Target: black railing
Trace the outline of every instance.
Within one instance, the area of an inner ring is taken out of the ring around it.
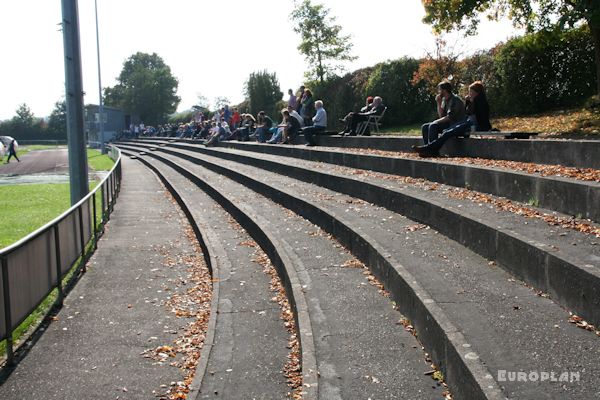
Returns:
[[[63,280],[75,266],[85,268],[86,258],[92,253],[90,245],[96,246],[98,238],[102,233],[104,225],[108,220],[119,192],[122,174],[120,150],[112,146],[110,155],[116,163],[108,174],[91,192],[61,215],[52,221],[13,244],[0,251],[1,272],[0,279],[0,341],[6,340],[6,354],[8,366],[14,362],[13,347],[13,331],[57,288],[58,294],[55,305],[61,306],[64,297]],[[98,214],[97,200],[100,200],[100,213]]]

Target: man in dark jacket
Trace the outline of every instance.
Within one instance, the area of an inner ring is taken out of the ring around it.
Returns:
[[[352,112],[347,115],[345,119],[346,126],[344,130],[339,133],[343,136],[347,134],[350,136],[355,136],[357,133],[357,127],[359,123],[367,120],[370,116],[375,115],[381,115],[385,109],[383,102],[381,97],[376,96],[373,98],[373,102],[370,109],[364,112],[356,113]]]
[[[464,104],[462,100],[452,92],[452,85],[446,81],[442,81],[438,86],[438,94],[436,97],[438,119],[422,126],[422,133],[424,146],[436,140],[441,132],[445,129],[464,121],[466,117]]]
[[[20,161],[18,157],[17,158],[16,149],[16,140],[14,139],[12,139],[8,147],[8,157],[6,163],[7,165],[9,162],[11,157],[14,157],[19,163]]]

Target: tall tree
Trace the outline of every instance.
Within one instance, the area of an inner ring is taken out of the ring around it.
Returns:
[[[138,52],[125,61],[121,72],[114,87],[104,89],[105,103],[109,105],[119,107],[133,114],[138,115],[144,123],[152,125],[165,121],[168,115],[175,111],[180,100],[177,95],[178,81],[172,74],[169,66],[165,64],[162,58],[155,53],[149,54]]]
[[[23,103],[18,106],[15,117],[13,119],[14,122],[23,126],[24,127],[31,127],[34,123],[35,118],[33,113],[27,104]]]
[[[310,0],[303,0],[296,3],[290,17],[294,25],[293,31],[301,35],[301,42],[298,48],[312,68],[307,73],[307,77],[312,79],[317,78],[322,84],[326,78],[343,69],[341,65],[332,63],[343,61],[351,61],[357,58],[350,53],[353,46],[350,35],[341,36],[342,26],[335,24],[335,17],[328,16],[330,11],[321,4],[313,5]]]
[[[214,103],[217,110],[218,110],[225,106],[230,104],[230,102],[228,98],[224,96],[219,96],[214,99]]]
[[[597,91],[600,95],[600,0],[464,0],[460,1],[450,0],[422,0],[426,13],[424,21],[433,25],[434,29],[438,32],[456,29],[465,29],[468,34],[474,33],[479,22],[481,14],[486,14],[489,19],[495,20],[506,15],[518,26],[526,27],[528,31],[558,27],[572,27],[579,23],[584,22],[589,26],[595,46],[595,52],[597,83]]]
[[[56,137],[67,137],[67,123],[66,104],[66,100],[60,100],[55,103],[55,107],[51,113],[49,117],[48,124],[48,133]]]
[[[248,101],[250,113],[255,115],[260,111],[265,111],[268,115],[273,116],[277,113],[276,106],[283,96],[276,74],[265,71],[260,71],[251,73],[245,85],[245,95]]]

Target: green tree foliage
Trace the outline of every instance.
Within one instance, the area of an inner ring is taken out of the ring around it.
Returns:
[[[47,127],[43,119],[35,117],[28,105],[24,103],[18,106],[14,117],[9,120],[1,121],[0,124],[0,135],[7,135],[15,137],[18,140],[37,140],[58,139],[62,139],[65,137],[56,137],[48,131]]]
[[[62,100],[55,103],[55,107],[51,113],[48,122],[47,130],[49,135],[53,136],[55,138],[67,138],[67,124],[66,101]]]
[[[318,81],[307,82],[306,84],[313,92],[315,99],[321,99],[324,103],[324,107],[327,111],[329,117],[328,124],[335,123],[335,119],[345,115],[351,111],[357,111],[364,105],[366,89],[366,86],[369,78],[375,67],[366,67],[347,74],[342,77],[334,77],[322,83]]]
[[[542,31],[511,40],[497,49],[495,57],[496,81],[487,83],[493,90],[489,97],[498,111],[503,114],[524,114],[545,111],[553,108],[577,105],[581,105],[587,97],[592,96],[596,90],[596,75],[594,69],[594,52],[588,28],[584,27],[563,32],[551,31]]]
[[[214,99],[215,107],[219,110],[225,106],[230,104],[230,102],[228,98],[224,96],[219,96]]]
[[[413,85],[412,79],[415,72],[419,67],[419,61],[411,58],[403,58],[401,59],[378,64],[368,80],[366,87],[366,95],[377,95],[382,97],[388,109],[386,113],[385,122],[391,125],[405,125],[428,120],[432,113],[432,104],[433,99],[424,81]]]
[[[166,120],[168,115],[172,114],[176,109],[180,99],[177,95],[178,81],[172,74],[170,68],[156,53],[150,54],[138,52],[125,61],[121,73],[117,79],[118,83],[113,87],[104,89],[105,104],[111,106],[118,107],[140,117],[143,122],[150,125],[155,125]]]
[[[303,0],[295,3],[295,7],[290,17],[294,25],[294,31],[301,35],[301,42],[298,49],[305,57],[311,68],[306,74],[308,79],[317,79],[322,84],[328,78],[334,76],[335,72],[343,69],[341,65],[333,63],[343,61],[350,61],[357,58],[350,54],[353,45],[350,41],[351,35],[341,36],[342,26],[335,24],[335,17],[328,16],[330,11],[321,4],[313,5],[310,0]]]
[[[497,19],[504,16],[510,17],[517,25],[526,27],[529,32],[554,28],[576,27],[578,23],[583,22],[588,25],[595,51],[596,77],[597,84],[596,91],[600,94],[600,1],[596,0],[465,0],[461,1],[449,0],[422,0],[426,13],[424,21],[431,24],[437,32],[448,31],[454,29],[466,29],[468,34],[475,33],[481,15],[485,14],[489,19]]]
[[[16,115],[13,118],[13,122],[24,127],[31,127],[34,123],[35,118],[33,113],[27,104],[23,103],[24,104],[19,105],[16,111]]]
[[[265,111],[270,117],[275,117],[280,112],[276,108],[277,103],[282,99],[283,94],[280,88],[279,82],[275,73],[269,73],[266,71],[252,72],[245,84],[245,95],[248,102],[249,112],[255,115],[260,111]]]

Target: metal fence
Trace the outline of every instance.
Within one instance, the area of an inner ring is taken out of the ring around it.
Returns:
[[[64,295],[62,281],[75,265],[85,266],[85,258],[91,245],[96,246],[97,240],[103,229],[104,223],[108,220],[119,192],[122,174],[120,150],[112,146],[109,154],[116,162],[110,172],[93,191],[64,213],[52,221],[10,246],[0,250],[1,273],[0,278],[0,340],[7,340],[6,353],[8,365],[13,363],[13,346],[12,333],[42,302],[54,289],[58,289],[57,304],[61,305]]]

